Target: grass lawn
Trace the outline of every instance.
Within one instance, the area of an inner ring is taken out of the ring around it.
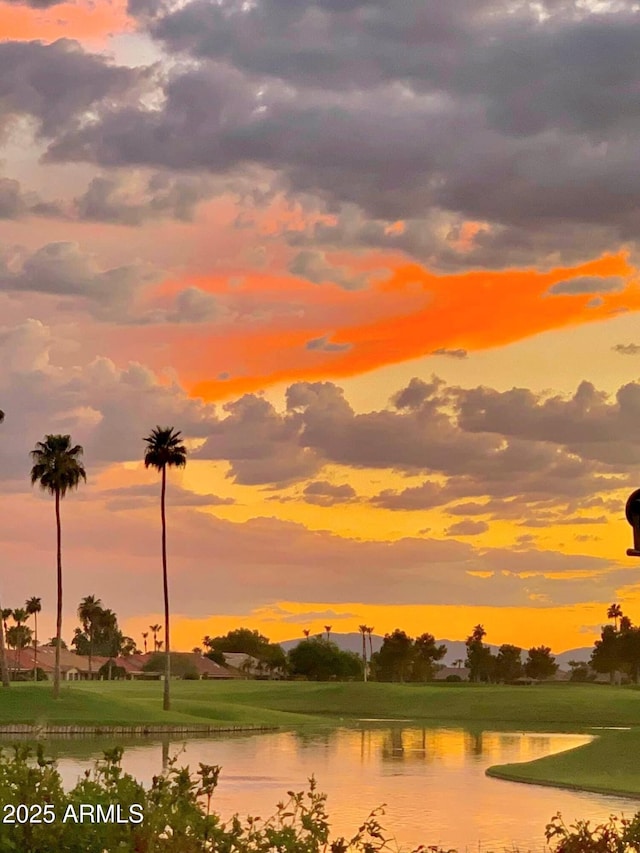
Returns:
[[[604,686],[561,685],[525,687],[471,685],[418,685],[345,683],[176,681],[172,685],[172,712],[162,712],[160,682],[81,682],[63,685],[60,700],[54,703],[49,684],[14,684],[7,690],[0,691],[0,725],[10,723],[50,723],[86,725],[138,725],[172,723],[294,726],[323,719],[329,722],[362,718],[387,718],[493,725],[511,729],[556,726],[577,731],[593,726],[622,726],[640,724],[640,690]]]
[[[489,768],[488,775],[507,780],[605,793],[640,797],[640,728],[625,732],[603,732],[601,737],[584,746],[564,752],[525,763],[502,765]],[[629,808],[629,813],[637,810],[637,805]]]
[[[601,731],[597,739],[583,747],[531,762],[490,768],[489,774],[510,780],[640,796],[640,689],[587,685],[563,685],[523,687],[472,685],[417,685],[345,683],[176,681],[172,686],[172,712],[162,712],[162,685],[157,682],[101,682],[64,684],[59,702],[52,701],[50,684],[14,684],[7,690],[0,690],[0,725],[19,723],[110,726],[185,725],[305,727],[376,718],[480,728],[585,731],[598,726],[631,726],[631,732]]]

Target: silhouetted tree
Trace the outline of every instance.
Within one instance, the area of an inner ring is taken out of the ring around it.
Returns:
[[[602,627],[601,635],[601,639],[595,642],[590,661],[590,665],[596,672],[609,674],[611,683],[613,683],[615,676],[615,672],[621,669],[620,647],[618,634],[613,625],[606,625]]]
[[[171,467],[181,468],[186,466],[187,451],[181,439],[181,432],[176,430],[172,427],[163,427],[157,426],[144,440],[147,445],[144,457],[145,468],[152,467],[161,473],[161,515],[162,537],[162,563],[165,629],[165,661],[166,665],[164,681],[163,702],[163,710],[170,711],[170,619],[166,540],[166,514],[165,507],[166,485],[166,468]]]
[[[447,647],[443,644],[437,645],[434,636],[429,633],[424,633],[414,640],[412,660],[411,681],[427,682],[432,680],[437,670],[437,662],[441,660],[447,653]]]
[[[525,673],[529,678],[540,679],[550,678],[556,673],[558,666],[555,662],[555,658],[551,653],[551,648],[544,646],[530,648],[528,652],[528,656],[525,662]]]
[[[367,679],[367,665],[366,646],[366,642],[367,626],[362,623],[359,627],[359,632],[361,633],[362,641],[362,652],[363,674],[363,679],[366,683]]]
[[[414,651],[412,638],[407,635],[403,630],[396,629],[390,634],[385,634],[382,646],[374,656],[376,676],[379,681],[396,681],[403,682],[411,679]]]
[[[83,630],[88,637],[88,670],[90,680],[92,675],[92,663],[94,640],[94,634],[102,613],[102,604],[101,600],[93,595],[88,595],[81,600],[77,610],[77,615],[81,622]],[[82,653],[78,648],[78,653]]]
[[[502,644],[499,649],[496,658],[495,669],[496,681],[508,683],[515,681],[523,675],[523,667],[521,658],[522,650],[514,645],[506,644]]]
[[[491,653],[489,646],[484,645],[483,640],[486,635],[486,631],[482,625],[479,624],[474,627],[472,634],[466,639],[465,643],[467,650],[466,665],[470,671],[470,680],[476,682],[490,680],[494,673],[495,659]]]
[[[34,641],[33,639],[34,653],[33,678],[37,682],[37,669],[38,637],[38,615],[41,611],[41,599],[35,596],[28,599],[25,604],[25,609],[28,615],[34,615]]]
[[[288,658],[289,670],[293,676],[302,676],[310,680],[316,681],[337,680],[359,678],[361,674],[361,664],[358,655],[340,650],[336,644],[327,640],[314,638],[300,643],[289,651]]]
[[[618,619],[623,616],[621,606],[617,603],[612,603],[609,607],[607,611],[607,618],[614,620],[614,628],[617,632],[618,626]]]
[[[56,623],[56,648],[54,670],[53,695],[55,699],[59,698],[60,686],[60,646],[62,626],[62,603],[63,597],[60,503],[70,489],[77,489],[81,480],[86,481],[86,472],[80,460],[84,449],[79,445],[72,446],[70,435],[46,435],[43,442],[38,442],[34,450],[30,453],[33,463],[30,476],[32,485],[37,482],[42,490],[47,491],[55,497],[55,506],[57,541],[57,600]]]

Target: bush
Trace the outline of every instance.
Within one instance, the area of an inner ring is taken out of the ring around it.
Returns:
[[[166,772],[154,778],[148,790],[121,768],[122,748],[109,750],[71,791],[65,792],[54,761],[45,759],[42,746],[36,750],[20,744],[10,752],[0,749],[0,802],[3,806],[3,819],[0,823],[0,853],[51,853],[54,849],[71,853],[272,853],[397,853],[398,847],[387,837],[379,819],[385,812],[381,807],[371,812],[352,838],[330,839],[325,795],[317,792],[313,776],[306,792],[287,791],[287,800],[278,803],[274,814],[267,819],[235,816],[225,822],[210,808],[221,771],[220,766],[201,764],[194,776],[187,767],[177,767],[177,757],[170,759]],[[638,853],[640,849],[640,813],[631,819],[613,817],[591,830],[589,820],[566,826],[558,813],[546,828],[546,840],[554,842],[553,853]],[[52,823],[23,822],[17,809],[14,823],[7,822],[7,805],[23,803],[28,808],[46,804],[47,814],[56,815]],[[108,814],[119,805],[121,817],[137,818],[129,823],[74,821],[81,804],[92,804],[97,814]],[[435,846],[419,846],[413,853],[457,853]]]

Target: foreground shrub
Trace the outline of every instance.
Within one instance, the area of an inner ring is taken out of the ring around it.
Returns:
[[[150,788],[146,788],[121,769],[122,748],[111,749],[70,791],[65,792],[55,762],[45,758],[41,745],[36,750],[22,745],[0,751],[0,853],[209,853],[392,853],[399,848],[388,838],[378,819],[384,814],[383,807],[373,810],[351,838],[330,838],[330,827],[325,807],[326,795],[317,792],[313,776],[306,792],[287,792],[288,800],[278,803],[274,814],[266,819],[252,816],[241,819],[237,814],[225,822],[211,808],[220,773],[220,766],[201,764],[195,774],[177,764],[177,757],[170,760],[166,772],[153,778]],[[640,853],[640,812],[633,820],[611,817],[608,822],[591,829],[588,820],[566,826],[558,813],[547,827],[546,838],[554,843],[553,853]],[[457,853],[434,846],[420,846],[412,853]]]

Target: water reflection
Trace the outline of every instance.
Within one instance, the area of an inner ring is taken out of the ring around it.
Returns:
[[[117,740],[126,748],[123,764],[126,770],[147,783],[166,765],[167,758],[184,749],[176,764],[197,767],[198,762],[223,765],[220,783],[216,796],[216,807],[225,818],[237,812],[268,815],[288,789],[303,790],[312,774],[327,797],[335,834],[351,834],[373,807],[387,803],[387,813],[382,822],[404,847],[437,844],[460,849],[501,851],[515,846],[527,851],[543,851],[544,829],[551,816],[560,809],[565,819],[586,818],[596,821],[607,817],[611,812],[631,814],[639,807],[636,801],[511,783],[486,777],[483,772],[491,764],[524,761],[587,743],[589,735],[508,732],[474,729],[362,724],[358,727],[311,731],[217,736],[177,740],[135,741]],[[91,760],[115,742],[93,740],[68,742],[50,741],[48,745],[57,756],[66,785],[74,784]]]

